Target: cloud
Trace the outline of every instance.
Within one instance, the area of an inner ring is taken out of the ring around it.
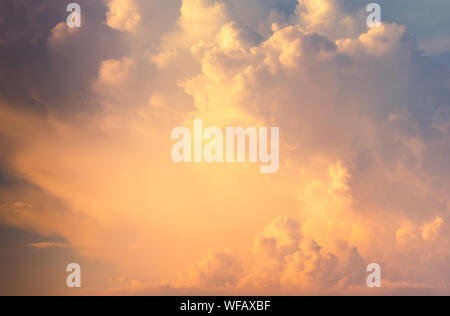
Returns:
[[[363,287],[365,261],[356,247],[350,247],[347,242],[335,240],[335,252],[329,252],[316,242],[313,235],[308,235],[300,229],[300,225],[296,220],[285,218],[278,218],[266,227],[263,234],[259,235],[256,240],[257,257],[259,262],[264,262],[263,254],[267,253],[276,261],[269,262],[254,268],[245,279],[241,285],[245,287],[255,287],[274,286],[301,292],[319,290],[344,290],[351,286]],[[261,237],[266,235],[279,237],[271,238]],[[299,238],[301,233],[304,238]],[[273,248],[277,245],[279,249]]]
[[[353,39],[342,40],[337,42],[341,51],[354,55],[358,54],[358,51],[364,50],[364,54],[370,54],[382,56],[385,56],[390,53],[398,52],[399,48],[398,45],[400,45],[405,32],[405,27],[394,24],[382,24],[381,27],[371,28],[367,33],[360,35],[357,40]]]
[[[0,11],[6,22],[2,30],[2,40],[4,44],[0,60],[2,71],[0,78],[1,89],[0,96],[2,100],[22,109],[35,111],[71,114],[87,111],[92,111],[95,107],[92,92],[92,80],[97,76],[100,63],[106,59],[121,58],[122,43],[117,39],[121,36],[104,24],[105,7],[102,0],[95,0],[91,1],[81,0],[77,2],[82,8],[83,26],[79,29],[69,29],[66,25],[66,4],[53,0],[48,0],[39,2],[1,2]]]
[[[192,265],[186,274],[181,274],[177,282],[169,287],[176,289],[196,293],[201,289],[206,289],[210,291],[221,289],[222,293],[241,293],[245,295],[278,289],[286,289],[290,294],[311,291],[334,291],[338,292],[353,287],[363,288],[366,262],[361,256],[356,247],[351,247],[345,242],[337,242],[336,253],[327,252],[310,236],[301,239],[302,230],[298,221],[287,217],[281,217],[275,219],[255,236],[255,254],[252,260],[252,264],[247,264],[244,268],[240,263],[238,258],[231,252],[211,252],[196,265]]]
[[[21,202],[13,202],[15,203],[5,204],[1,205],[2,208],[9,209],[28,209],[32,208],[32,205],[27,203]]]
[[[211,288],[224,288],[232,286],[236,286],[242,274],[243,270],[241,264],[235,255],[228,251],[224,252],[211,252],[197,264],[191,266],[186,279],[182,274],[177,282],[177,287],[186,287]]]
[[[425,224],[422,230],[422,238],[425,240],[436,240],[438,237],[439,230],[441,226],[444,222],[442,218],[438,217],[431,222],[427,224]]]
[[[118,86],[123,83],[129,79],[132,71],[135,66],[135,62],[131,58],[125,57],[120,60],[109,60],[103,61],[100,67],[99,74],[99,82],[106,85],[113,86]]]
[[[364,286],[365,265],[370,262],[381,263],[387,293],[407,293],[411,291],[448,292],[450,286],[448,241],[450,237],[448,222],[450,180],[448,171],[450,72],[422,54],[405,26],[386,20],[380,28],[367,30],[365,8],[353,1],[300,1],[297,7],[290,1],[239,1],[187,0],[179,1],[109,1],[106,7],[96,3],[84,25],[93,27],[70,37],[57,19],[45,27],[45,32],[33,33],[41,47],[27,70],[11,71],[5,58],[0,59],[6,68],[1,81],[0,126],[1,144],[10,144],[0,160],[17,179],[15,186],[0,187],[1,223],[49,237],[60,236],[81,256],[111,265],[111,280],[126,275],[132,291],[176,293],[230,293],[259,294],[358,293]],[[194,117],[201,117],[208,126],[281,126],[281,166],[278,174],[265,178],[248,165],[174,165],[170,159],[170,131],[177,126],[191,124]],[[24,51],[10,29],[1,47],[17,46],[15,51]],[[64,38],[64,45],[48,46],[48,39]],[[48,76],[42,68],[59,69]],[[20,65],[26,55],[10,63]],[[230,248],[236,251],[210,252]]]
[[[419,48],[424,51],[426,55],[436,55],[444,53],[450,51],[450,38],[444,37],[436,39],[435,39],[425,42],[423,42],[419,43]]]
[[[257,249],[260,249],[272,257],[282,259],[287,255],[295,253],[298,249],[301,238],[300,233],[300,226],[297,221],[293,220],[294,219],[284,217],[275,219],[270,225],[266,227],[263,233],[256,238]]]
[[[131,32],[135,32],[141,20],[141,17],[137,8],[134,0],[111,0],[108,4],[109,11],[107,13],[107,25],[114,29],[122,31]]]
[[[68,40],[69,37],[74,35],[78,33],[80,29],[76,28],[69,28],[66,23],[62,22],[61,22],[54,27],[51,32],[51,35],[49,39],[51,45],[57,45],[64,42]]]
[[[59,248],[69,248],[70,246],[64,243],[54,242],[37,242],[39,243],[34,243],[28,244],[28,246],[33,248],[40,249]]]
[[[347,38],[356,36],[362,32],[365,28],[366,14],[365,9],[362,5],[358,4],[351,0],[300,0],[297,9],[298,24],[307,31],[316,32],[331,39]]]

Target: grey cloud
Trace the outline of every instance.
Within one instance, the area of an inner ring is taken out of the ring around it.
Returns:
[[[0,75],[0,96],[11,105],[32,109],[43,113],[48,111],[76,113],[96,104],[89,99],[91,82],[96,78],[99,64],[104,58],[119,56],[123,53],[119,35],[103,23],[106,10],[101,0],[90,1],[82,0],[78,1],[82,8],[83,28],[67,43],[58,47],[50,47],[49,40],[52,29],[58,24],[67,20],[66,3],[57,0],[41,1],[21,1],[0,1],[0,13],[2,20],[0,27],[0,67],[2,71]]]

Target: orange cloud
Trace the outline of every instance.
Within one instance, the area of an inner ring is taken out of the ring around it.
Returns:
[[[432,79],[424,85],[423,69],[427,69],[413,43],[405,40],[405,27],[385,22],[380,28],[368,30],[359,26],[363,16],[359,7],[348,12],[342,1],[301,1],[295,17],[287,24],[273,24],[270,32],[266,27],[273,17],[264,17],[262,29],[268,34],[260,34],[239,23],[226,3],[210,0],[183,0],[176,21],[149,43],[141,31],[140,1],[108,1],[107,26],[126,32],[123,57],[107,57],[95,69],[98,75],[90,86],[93,97],[79,96],[80,102],[91,102],[96,105],[72,115],[59,115],[50,110],[44,113],[22,110],[5,101],[0,102],[0,134],[12,143],[7,159],[9,168],[29,186],[0,189],[0,220],[4,224],[50,237],[63,237],[67,244],[47,242],[29,244],[33,248],[70,247],[81,257],[110,265],[111,283],[107,291],[148,291],[152,293],[262,294],[355,293],[365,290],[365,265],[370,262],[382,263],[387,291],[433,288],[439,280],[438,291],[450,288],[450,280],[446,274],[450,261],[448,216],[449,178],[446,172],[449,143],[448,133],[444,133],[449,113],[439,100],[442,92]],[[191,124],[194,117],[201,117],[207,126],[281,126],[280,171],[275,175],[261,175],[251,164],[174,164],[170,157],[170,131],[177,126]],[[51,33],[50,41],[64,40],[68,35],[59,24]],[[429,99],[429,86],[433,86],[434,100]]]
[[[107,25],[114,29],[121,30],[119,31],[135,32],[141,20],[141,17],[138,10],[134,0],[111,0],[108,4],[109,10],[107,14],[107,19],[106,21]]]
[[[29,246],[37,249],[41,249],[58,248],[69,248],[70,246],[64,243],[52,242],[40,242],[38,243],[32,243],[27,246]]]

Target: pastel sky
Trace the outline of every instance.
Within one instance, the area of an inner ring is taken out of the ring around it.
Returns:
[[[64,0],[0,0],[0,294],[63,295],[173,295],[182,294],[277,295],[340,294],[387,295],[450,294],[450,3],[446,0],[377,0],[382,9],[382,26],[368,30],[366,6],[371,1],[347,0],[80,0],[82,28],[69,28]],[[213,164],[175,164],[170,157],[172,128],[192,125],[194,118],[202,118],[206,126],[276,126],[280,128],[280,170],[275,174],[260,174],[258,164],[245,163]],[[74,261],[82,267],[82,289],[66,288],[66,266]],[[373,289],[366,287],[367,265],[374,262],[382,266],[382,288]]]

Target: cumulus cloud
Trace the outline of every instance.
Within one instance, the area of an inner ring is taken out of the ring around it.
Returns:
[[[435,240],[438,238],[439,230],[444,221],[441,217],[437,217],[437,218],[432,221],[432,222],[425,224],[422,230],[422,238],[425,240]]]
[[[365,264],[379,261],[389,291],[421,288],[439,291],[450,289],[448,238],[449,190],[448,157],[450,153],[449,124],[450,72],[423,56],[405,26],[385,21],[380,28],[367,29],[365,7],[350,0],[263,1],[259,10],[251,10],[256,2],[185,0],[166,8],[167,16],[147,20],[148,7],[163,8],[168,1],[107,1],[105,24],[123,33],[113,54],[96,54],[95,61],[77,64],[89,69],[89,93],[77,95],[79,101],[91,105],[88,111],[77,110],[75,116],[61,116],[51,109],[43,114],[16,110],[10,97],[0,105],[0,134],[14,144],[7,158],[11,170],[34,187],[2,191],[1,221],[8,225],[37,232],[45,236],[61,236],[83,256],[116,265],[131,280],[153,284],[168,280],[166,291],[178,293],[195,289],[209,293],[315,293],[351,291],[351,287],[364,287]],[[176,166],[169,160],[171,128],[190,123],[194,117],[202,117],[208,125],[281,126],[281,164],[279,174],[264,178],[247,165]],[[44,39],[67,38],[64,28],[55,22]],[[236,252],[210,252],[203,260],[197,260],[211,249],[224,249],[237,248]],[[34,101],[46,105],[46,99],[33,93]],[[155,26],[145,33],[147,22]],[[62,53],[54,47],[54,55]]]
[[[79,28],[68,28],[67,23],[61,22],[54,27],[51,32],[51,35],[49,40],[51,45],[57,45],[64,42],[70,38],[70,37],[79,32]]]
[[[309,291],[337,291],[347,289],[352,286],[362,288],[364,284],[364,274],[366,261],[362,258],[356,247],[351,247],[345,242],[336,242],[336,253],[328,252],[309,236],[303,239],[301,226],[297,220],[287,217],[281,217],[275,219],[255,236],[254,253],[252,264],[248,264],[243,268],[235,255],[228,251],[210,253],[198,263],[190,268],[186,274],[181,274],[177,282],[172,287],[176,289],[192,290],[195,294],[200,289],[216,290],[220,288],[226,293],[234,292],[248,294],[260,291],[269,293],[276,288],[299,294]]]
[[[135,32],[141,20],[141,17],[137,8],[134,0],[111,0],[108,4],[109,11],[107,13],[107,25],[114,29],[121,30],[119,31]]]
[[[242,274],[243,269],[240,262],[235,255],[228,251],[229,252],[210,252],[206,257],[196,264],[190,267],[187,278],[181,275],[177,283],[177,287],[218,288],[224,288],[232,286],[236,286]]]
[[[299,239],[300,233],[304,234],[300,228],[300,224],[295,220],[287,218],[278,218],[268,225],[256,239],[258,261],[265,260],[259,257],[265,253],[276,260],[268,265],[262,265],[253,269],[242,282],[242,287],[278,287],[290,289],[291,293],[318,290],[346,289],[350,286],[363,287],[365,261],[356,247],[351,247],[344,241],[335,240],[335,252],[329,252],[318,244],[312,235]],[[273,247],[279,243],[279,250],[276,254]],[[266,238],[267,235],[276,237]]]
[[[270,225],[266,227],[263,233],[256,238],[256,246],[271,257],[283,259],[287,255],[295,253],[298,249],[301,237],[300,234],[300,227],[297,221],[290,218],[276,218]]]
[[[135,63],[131,58],[125,57],[120,60],[109,60],[103,61],[100,67],[99,74],[99,82],[106,85],[117,86],[124,83],[125,81],[129,79],[133,70]]]

